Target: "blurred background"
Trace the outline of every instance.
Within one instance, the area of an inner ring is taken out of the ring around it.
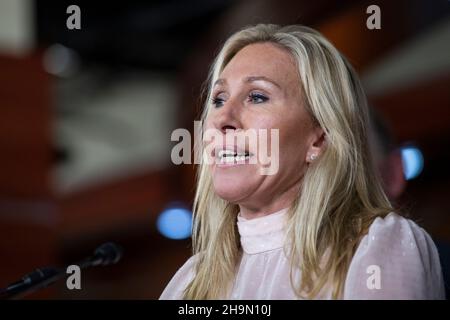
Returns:
[[[190,224],[195,172],[193,165],[173,165],[170,159],[171,148],[177,143],[169,139],[174,128],[193,130],[193,120],[198,119],[201,87],[213,58],[226,38],[242,27],[255,23],[302,24],[317,28],[348,58],[360,75],[377,118],[376,124],[378,161],[389,195],[399,208],[426,229],[439,247],[443,267],[447,273],[450,259],[450,150],[450,0],[353,1],[205,0],[160,0],[108,2],[79,1],[0,0],[0,287],[4,287],[38,267],[49,265],[65,266],[90,254],[102,242],[113,241],[124,247],[124,258],[116,265],[82,271],[82,290],[67,290],[64,281],[28,297],[39,299],[157,299],[175,272],[190,255]],[[381,29],[368,30],[366,7],[375,4],[381,8]],[[81,29],[68,30],[65,23],[71,15],[65,11],[73,3],[81,8]]]

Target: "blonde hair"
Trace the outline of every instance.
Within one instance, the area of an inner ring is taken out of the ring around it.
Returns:
[[[298,86],[305,98],[305,104],[313,119],[325,132],[326,147],[314,164],[308,167],[298,196],[290,208],[287,232],[291,265],[291,284],[298,297],[315,298],[326,287],[331,286],[333,299],[341,297],[348,268],[360,239],[377,216],[383,217],[392,210],[390,203],[382,189],[379,178],[374,167],[368,144],[368,109],[366,99],[357,75],[345,58],[319,32],[304,26],[282,26],[261,24],[238,31],[228,39],[213,63],[208,79],[208,93],[201,120],[207,118],[211,97],[211,87],[227,64],[239,50],[250,44],[265,42],[271,43],[288,51],[297,63],[301,82]],[[214,193],[210,171],[208,164],[201,164],[198,171],[196,196],[194,202],[193,231],[193,253],[195,257],[195,276],[184,291],[184,299],[214,299],[227,298],[242,254],[236,220],[239,209],[237,205],[226,202]],[[294,271],[297,267],[302,272],[300,281],[294,279]],[[201,145],[196,151],[202,153]]]

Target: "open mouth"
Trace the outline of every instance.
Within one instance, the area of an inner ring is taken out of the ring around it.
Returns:
[[[251,153],[247,152],[239,152],[231,150],[219,150],[217,153],[217,160],[218,158],[220,164],[229,164],[244,163],[248,161],[252,155]]]

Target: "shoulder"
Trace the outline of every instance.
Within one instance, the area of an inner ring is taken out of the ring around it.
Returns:
[[[411,220],[394,213],[390,213],[384,218],[379,217],[374,220],[367,233],[362,239],[355,253],[349,268],[345,285],[344,298],[353,299],[437,299],[444,298],[444,289],[441,268],[438,253],[433,241],[427,232]]]
[[[183,299],[183,292],[184,290],[193,278],[195,273],[195,265],[199,254],[197,254],[190,257],[178,270],[173,276],[165,288],[161,295],[159,299],[162,300],[179,300]]]

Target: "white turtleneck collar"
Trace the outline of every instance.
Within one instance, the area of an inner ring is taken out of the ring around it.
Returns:
[[[276,249],[282,248],[285,242],[286,230],[286,223],[288,216],[288,208],[286,208],[271,214],[253,219],[246,219],[239,213],[237,217],[237,223],[242,249],[248,254],[255,254]]]

